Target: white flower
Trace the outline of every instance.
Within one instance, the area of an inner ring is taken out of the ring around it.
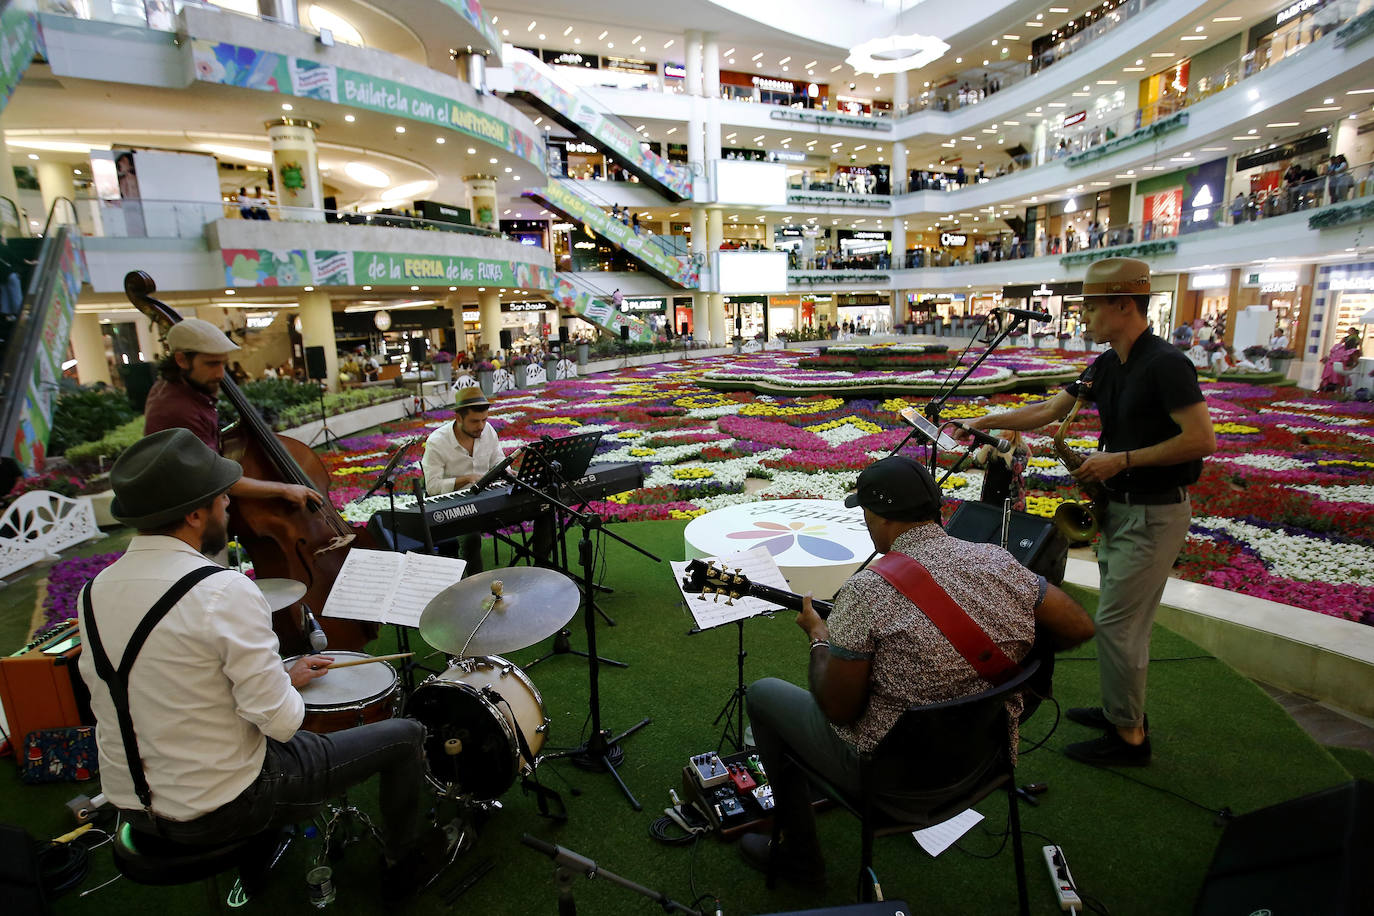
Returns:
[[[1368,485],[1301,485],[1293,488],[1301,491],[1313,494],[1326,501],[1335,502],[1347,502],[1367,504],[1374,503],[1374,486]]]
[[[343,518],[352,523],[367,523],[375,513],[390,508],[390,502],[387,495],[379,495],[353,501],[345,505],[340,511]],[[396,508],[400,509],[414,505],[416,500],[413,494],[397,492],[395,499]]]
[[[1233,456],[1215,456],[1217,460],[1249,467],[1271,470],[1291,470],[1304,469],[1308,467],[1308,462],[1288,457],[1264,454],[1245,454]]]
[[[1255,550],[1274,575],[1301,581],[1315,581],[1336,584],[1353,584],[1374,587],[1374,548],[1358,544],[1343,543],[1264,528],[1242,521],[1219,517],[1203,517],[1192,520],[1195,527],[1225,531]]]

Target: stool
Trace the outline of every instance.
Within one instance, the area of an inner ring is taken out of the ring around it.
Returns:
[[[126,822],[120,826],[112,845],[117,872],[135,883],[152,886],[169,886],[204,881],[214,907],[219,905],[214,878],[235,867],[239,870],[239,878],[229,896],[230,906],[239,906],[262,888],[269,868],[279,857],[277,850],[280,831],[272,830],[224,843],[204,845],[179,843],[153,834],[135,830]]]

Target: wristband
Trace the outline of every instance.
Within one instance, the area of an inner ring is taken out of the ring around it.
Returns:
[[[829,647],[829,640],[824,639],[812,639],[809,648],[809,652],[813,652],[816,647],[823,646]]]

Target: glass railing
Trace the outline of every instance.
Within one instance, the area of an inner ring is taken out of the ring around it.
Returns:
[[[249,199],[242,208],[237,201],[133,200],[107,200],[96,198],[81,198],[76,203],[76,214],[84,234],[95,237],[157,238],[203,238],[206,225],[222,219],[280,221],[296,223],[319,222],[335,224],[448,232],[517,241],[502,233],[465,224],[422,218],[403,211],[361,213],[354,211],[281,206],[266,200]]]
[[[608,216],[619,219],[625,226],[631,226],[638,235],[657,248],[665,257],[672,258],[688,255],[689,239],[685,236],[666,235],[655,233],[645,224],[635,225],[633,208],[623,207],[607,199],[608,188],[603,186],[606,182],[594,180],[564,178],[558,179],[575,190],[576,194],[608,212]]]

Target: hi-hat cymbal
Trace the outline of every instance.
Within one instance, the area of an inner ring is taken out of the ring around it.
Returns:
[[[263,578],[254,581],[263,594],[273,612],[284,609],[300,601],[305,595],[307,591],[307,586],[299,581],[283,578]]]
[[[432,646],[450,654],[465,657],[501,654],[530,646],[558,632],[575,614],[580,600],[576,584],[560,571],[535,567],[513,567],[484,572],[465,579],[439,593],[424,609],[419,622],[420,635]]]

